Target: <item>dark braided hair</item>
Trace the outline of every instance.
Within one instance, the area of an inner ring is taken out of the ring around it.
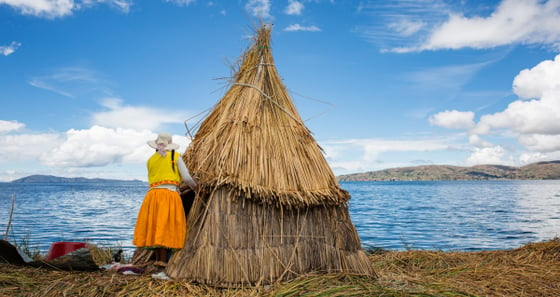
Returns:
[[[174,161],[175,155],[175,150],[172,150],[171,153],[171,166],[174,173],[175,171],[175,159]]]
[[[174,161],[175,155],[175,150],[172,150],[171,153],[171,166],[174,173],[175,171],[175,159]],[[156,152],[158,151],[156,148]]]

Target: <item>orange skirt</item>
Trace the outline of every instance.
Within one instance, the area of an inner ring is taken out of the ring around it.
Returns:
[[[176,249],[183,249],[186,233],[186,221],[183,207],[181,199],[177,192],[166,189],[153,189],[148,191],[140,208],[134,232],[133,244],[138,247],[164,247]]]

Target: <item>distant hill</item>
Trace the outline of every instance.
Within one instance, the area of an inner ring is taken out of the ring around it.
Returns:
[[[102,183],[115,182],[143,182],[138,180],[126,180],[110,179],[92,178],[76,177],[74,178],[60,177],[48,175],[33,175],[25,177],[19,179],[13,180],[12,183],[97,183],[104,182]]]
[[[427,165],[411,167],[394,168],[375,171],[337,176],[339,181],[373,181],[412,180],[416,181],[421,180],[489,180],[512,179],[534,180],[555,179],[560,179],[560,160],[558,161],[540,162],[518,167],[498,165],[478,165],[469,167],[465,167],[445,165]]]

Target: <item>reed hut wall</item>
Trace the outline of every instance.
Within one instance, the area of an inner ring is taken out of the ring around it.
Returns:
[[[227,92],[201,124],[191,144],[182,157],[199,185],[196,196],[187,220],[187,234],[184,248],[173,255],[166,270],[169,276],[215,286],[235,287],[249,285],[268,284],[312,272],[346,272],[374,276],[373,268],[362,250],[357,232],[350,219],[347,202],[350,198],[349,193],[340,187],[319,146],[301,119],[275,67],[270,48],[271,26],[263,26],[258,29],[254,42],[242,56],[240,65]]]
[[[205,199],[197,198],[188,219],[189,231],[187,235],[185,248],[174,254],[167,269],[169,276],[208,285],[222,287],[238,287],[270,284],[294,278],[312,272],[335,273],[342,272],[370,276],[376,276],[371,264],[361,247],[358,235],[350,219],[347,207],[327,205],[302,208],[287,208],[259,203],[249,200],[232,199],[231,194],[227,188],[219,188]]]

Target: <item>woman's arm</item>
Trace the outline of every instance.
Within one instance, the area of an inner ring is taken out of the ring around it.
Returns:
[[[197,184],[192,177],[182,158],[183,157],[179,157],[177,161],[177,165],[181,176],[181,180],[187,184],[187,185],[193,189],[197,188]]]

